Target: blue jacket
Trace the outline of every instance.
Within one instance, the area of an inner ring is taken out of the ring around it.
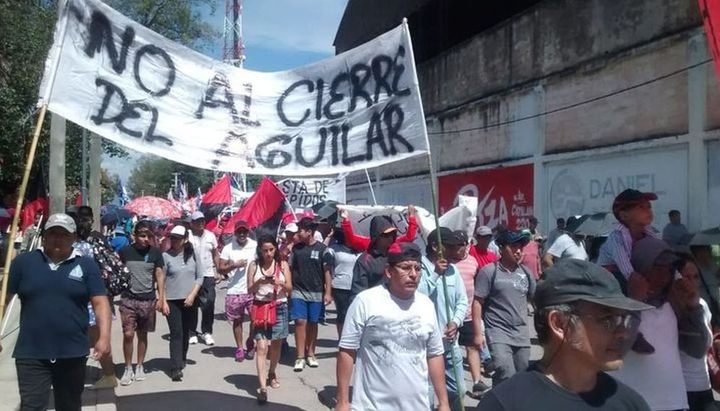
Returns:
[[[468,301],[465,286],[457,268],[452,264],[449,265],[445,277],[447,285],[449,303],[451,314],[448,319],[441,276],[434,272],[435,266],[425,257],[422,258],[422,274],[418,288],[418,291],[428,296],[434,303],[438,322],[438,326],[442,334],[450,320],[460,328],[463,324],[468,308]]]

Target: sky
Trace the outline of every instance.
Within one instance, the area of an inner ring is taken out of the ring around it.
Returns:
[[[269,72],[290,69],[312,63],[334,55],[333,41],[348,0],[243,0],[243,35],[245,46],[245,68],[252,70]],[[222,34],[225,6],[225,0],[217,0],[215,15],[210,15],[209,10],[200,10],[203,18],[217,28],[220,34],[213,46],[202,52],[213,58],[221,60],[223,44]],[[110,173],[119,175],[125,184],[140,154],[132,152],[130,160],[103,158],[103,165]]]

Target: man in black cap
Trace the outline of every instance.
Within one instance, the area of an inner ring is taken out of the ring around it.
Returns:
[[[442,335],[437,325],[435,309],[429,298],[416,292],[421,277],[420,250],[414,243],[400,243],[391,245],[388,251],[384,274],[387,282],[359,293],[349,307],[340,342],[337,360],[337,404],[335,409],[339,411],[350,410],[349,386],[355,360],[353,388],[352,409],[369,409],[386,410],[391,409],[430,410],[427,382],[428,378],[432,382],[439,404],[439,411],[450,411],[445,385]]]
[[[381,283],[384,279],[387,252],[390,246],[395,243],[397,236],[397,229],[388,215],[379,215],[372,218],[370,224],[370,245],[367,251],[361,254],[355,263],[351,288],[351,299],[355,297],[358,293]]]
[[[536,313],[534,319],[539,341],[544,350],[543,358],[528,371],[519,373],[485,395],[478,408],[484,411],[543,410],[633,410],[651,410],[639,394],[606,373],[620,368],[636,334],[640,320],[638,312],[653,307],[624,296],[617,282],[608,272],[594,264],[580,260],[568,259],[560,261],[546,271],[544,279],[538,283],[535,295]]]
[[[531,345],[528,324],[528,303],[535,291],[535,278],[529,273],[528,269],[520,264],[523,247],[530,241],[529,237],[519,232],[507,230],[500,233],[495,240],[500,250],[500,259],[496,263],[485,266],[478,274],[475,284],[475,299],[473,303],[473,321],[475,328],[475,344],[480,350],[486,342],[496,367],[493,376],[493,384],[496,385],[520,371],[524,371],[528,366]],[[484,337],[481,326],[481,318],[484,322],[485,328]]]

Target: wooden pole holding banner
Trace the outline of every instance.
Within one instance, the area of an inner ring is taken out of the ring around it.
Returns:
[[[0,319],[3,319],[6,299],[9,276],[9,271],[14,249],[13,245],[18,229],[19,220],[30,175],[36,152],[38,142],[42,127],[48,109],[47,103],[42,106],[36,126],[25,167],[22,181],[18,191],[16,205],[13,217],[9,238],[11,242],[6,253],[3,271],[2,288],[0,292]]]
[[[61,24],[59,32],[60,43],[55,58],[52,62],[52,66],[48,73],[49,75],[49,80],[42,96],[42,104],[36,125],[26,163],[22,181],[18,191],[15,211],[13,217],[10,234],[10,241],[14,241],[15,236],[17,235],[20,213],[22,208],[32,166],[34,162],[37,146],[44,122],[58,69],[67,30],[67,15],[66,17],[58,23]],[[3,270],[2,286],[0,292],[0,319],[4,318],[10,267],[14,248],[11,243],[6,255]],[[65,1],[63,9],[58,10],[59,17],[66,13],[70,3]],[[49,52],[53,54],[53,49]]]
[[[418,93],[418,98],[420,102],[420,106],[423,132],[425,136],[427,149],[427,155],[430,177],[430,186],[433,214],[436,226],[436,230],[438,245],[438,258],[443,259],[442,237],[441,238],[437,196],[435,183],[437,178],[432,159],[431,149],[427,132],[421,96],[419,92],[419,83],[416,71],[413,69],[413,80],[415,88]],[[449,297],[446,276],[441,274],[441,279],[445,304],[445,308],[446,318],[449,324],[452,317],[452,312],[449,301]],[[459,389],[460,383],[464,377],[458,370],[457,363],[461,359],[457,358],[453,343],[450,354],[456,383]],[[414,64],[414,55],[410,33],[406,17],[403,20],[403,29],[407,38],[409,49],[408,51],[410,59]],[[463,411],[465,410],[463,398],[465,393],[458,392],[456,401],[459,401],[459,409]],[[456,324],[459,328],[462,324]],[[454,408],[451,404],[451,408]]]

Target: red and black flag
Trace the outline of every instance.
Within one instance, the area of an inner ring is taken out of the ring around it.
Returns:
[[[232,204],[231,185],[231,179],[230,174],[226,174],[212,186],[208,192],[203,195],[201,204],[199,208],[208,222],[216,218],[224,208]]]
[[[277,186],[273,181],[266,177],[261,182],[253,195],[247,200],[243,206],[225,225],[223,230],[223,234],[232,234],[237,221],[246,221],[251,229],[255,230],[256,238],[265,233],[274,237],[277,235],[282,219],[282,217],[286,210],[286,202],[284,193]]]

